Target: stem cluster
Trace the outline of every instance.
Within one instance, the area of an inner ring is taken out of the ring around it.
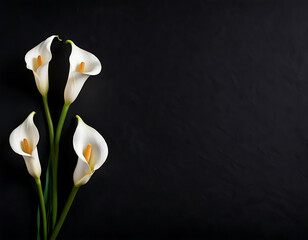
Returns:
[[[40,179],[35,179],[37,185],[39,198],[38,223],[38,232],[37,239],[40,240],[41,232],[40,226],[42,222],[43,234],[44,240],[48,240],[48,235],[50,240],[55,240],[63,224],[68,212],[77,193],[79,187],[73,186],[71,193],[69,196],[65,206],[58,220],[57,217],[58,206],[57,185],[57,174],[58,170],[59,150],[59,146],[61,135],[62,130],[65,120],[70,104],[66,102],[63,106],[56,130],[56,135],[54,135],[54,130],[53,123],[50,112],[47,97],[47,95],[43,97],[43,101],[47,123],[49,131],[50,149],[50,153],[48,166],[46,174],[46,178],[45,189],[44,194],[43,192]],[[48,210],[46,215],[46,205]]]

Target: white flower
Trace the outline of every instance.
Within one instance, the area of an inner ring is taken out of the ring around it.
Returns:
[[[41,167],[38,155],[37,146],[39,139],[39,133],[33,121],[33,117],[36,112],[32,112],[21,125],[20,125],[11,133],[9,138],[9,142],[13,151],[20,155],[24,158],[26,165],[28,171],[31,176],[37,179],[40,178],[41,172]]]
[[[40,93],[44,96],[48,93],[49,85],[48,71],[49,63],[52,59],[52,55],[50,49],[51,44],[54,38],[59,36],[55,35],[53,35],[48,38],[26,53],[25,58],[26,65],[28,69],[33,71],[33,72],[37,87]]]
[[[64,93],[64,98],[65,102],[70,104],[75,101],[85,82],[89,76],[99,74],[101,70],[101,64],[99,60],[96,56],[91,53],[84,50],[76,46],[71,40],[67,40],[66,42],[70,43],[72,47],[72,51],[69,59],[70,65],[69,74],[67,82]]]
[[[77,164],[73,175],[73,179],[75,186],[80,186],[86,184],[89,180],[94,172],[99,168],[100,168],[105,161],[107,157],[108,153],[108,148],[106,143],[103,137],[93,128],[84,123],[82,119],[78,116],[76,116],[78,119],[78,124],[75,132],[73,138],[73,146],[78,158]]]

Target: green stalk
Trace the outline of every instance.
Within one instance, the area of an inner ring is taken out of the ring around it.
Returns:
[[[62,110],[57,127],[56,132],[55,138],[54,153],[53,172],[52,176],[53,182],[53,189],[52,193],[53,201],[52,222],[53,229],[56,223],[57,215],[57,172],[58,168],[59,150],[59,146],[61,134],[64,123],[70,104],[68,103],[64,103]]]
[[[51,166],[50,165],[52,161],[51,156],[49,156],[48,169],[47,167],[46,177],[46,181],[44,191],[44,199],[46,214],[47,223],[48,223],[47,227],[47,231],[49,231],[50,227],[49,222],[49,218],[51,215],[51,208],[50,201],[52,200],[51,197],[51,185],[52,183],[49,178],[51,177],[51,172],[50,174],[51,168]],[[40,240],[40,221],[41,223],[40,216],[40,207],[38,207],[37,216],[37,240]]]
[[[42,189],[41,182],[39,178],[35,179],[37,186],[39,198],[41,212],[42,218],[43,228],[44,240],[47,240],[47,226],[46,213],[44,201],[44,197]]]
[[[53,153],[54,151],[54,131],[53,124],[49,108],[47,97],[47,95],[45,96],[43,96],[43,100],[45,112],[48,126],[49,132],[50,144],[50,148],[51,152],[49,153]]]
[[[52,201],[51,194],[52,182],[50,178],[52,177],[52,164],[54,156],[54,129],[52,120],[49,108],[47,94],[46,95],[42,95],[42,98],[46,117],[49,133],[50,151],[48,165],[46,173],[46,177],[44,193],[44,202],[46,207],[47,215],[49,215],[51,211],[52,207],[51,205]],[[37,219],[38,236],[38,240],[40,239],[40,208],[38,208]]]
[[[45,193],[44,191],[45,202],[45,204],[47,200],[47,196],[52,194],[48,194],[50,188],[52,184],[53,183],[49,181],[49,177],[52,177],[52,172],[53,172],[55,168],[53,167],[54,153],[54,129],[52,120],[49,108],[47,97],[47,95],[45,96],[43,96],[43,100],[46,117],[47,122],[49,131],[50,145],[50,153],[48,166],[46,176]],[[51,167],[51,171],[50,169]]]
[[[51,176],[52,180],[52,182],[49,181],[49,177],[48,180],[46,177],[46,186],[52,187],[53,190],[49,197],[51,198],[50,201],[52,205],[51,209],[52,213],[53,213],[56,206],[57,206],[55,200],[54,193],[55,191],[54,190],[56,182],[56,178],[54,178],[56,171],[54,161],[54,129],[52,119],[50,114],[48,102],[47,97],[47,95],[45,95],[44,97],[43,95],[43,100],[46,117],[47,122],[49,131],[50,145],[50,158],[51,164],[48,164],[48,167],[47,172],[49,172],[50,174],[50,170],[49,167],[51,167],[51,175],[49,174],[48,173],[48,177]]]
[[[76,195],[79,188],[74,185],[69,196],[67,201],[62,212],[60,217],[58,221],[50,238],[50,240],[55,240],[58,235],[61,228],[64,222],[69,210]]]

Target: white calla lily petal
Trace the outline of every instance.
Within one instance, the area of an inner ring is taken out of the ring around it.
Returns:
[[[30,154],[25,153],[22,147],[22,143],[24,138],[28,140],[31,150],[32,148],[33,150],[38,143],[39,139],[39,133],[33,121],[33,118],[36,112],[32,112],[21,125],[18,126],[11,134],[9,140],[11,146],[13,150],[14,151],[18,154],[25,156],[30,156]]]
[[[78,161],[75,169],[73,178],[75,186],[80,186],[84,184],[89,180],[91,176],[96,170],[100,168],[105,161],[108,155],[108,147],[103,137],[93,128],[84,123],[82,119],[77,115],[78,121],[78,125],[74,134],[73,139],[73,146],[76,153],[78,157]],[[91,156],[88,163],[84,155],[86,149],[88,144],[92,145],[91,146]]]
[[[10,134],[9,141],[10,145],[14,152],[24,157],[29,174],[35,178],[39,178],[41,174],[41,166],[39,160],[37,149],[37,145],[39,140],[39,133],[33,121],[33,118],[36,112],[32,112],[21,125],[20,125]],[[27,139],[31,151],[28,153],[24,150],[23,141],[25,139]]]
[[[51,44],[54,38],[59,36],[55,35],[52,35],[32,49],[28,51],[26,55],[25,54],[25,59],[26,65],[29,70],[32,70],[34,75],[37,87],[40,93],[44,96],[47,94],[49,88],[48,71],[49,63],[52,59],[52,55],[50,50]],[[38,64],[38,56],[41,56],[42,61],[42,65],[40,67]]]
[[[70,43],[72,47],[72,51],[69,58],[70,66],[69,74],[67,82],[64,93],[64,99],[66,103],[70,103],[74,102],[88,77],[92,75],[96,75],[100,73],[102,67],[100,61],[96,56],[89,52],[82,49],[77,46],[71,41],[67,40],[66,42]],[[83,72],[79,72],[79,68],[82,61],[85,65]]]
[[[40,178],[41,172],[41,167],[38,155],[37,147],[34,148],[36,149],[33,149],[31,156],[26,156],[24,155],[23,157],[25,161],[27,169],[30,175],[35,178]]]
[[[83,62],[85,63],[85,67],[84,74],[91,75],[96,75],[100,73],[101,69],[101,64],[99,60],[96,56],[89,52],[80,48],[73,43],[72,41],[68,40],[67,42],[71,43],[72,49],[72,50],[71,54],[69,58],[70,66],[70,71],[78,71],[80,63]]]
[[[88,79],[89,75],[73,71],[74,72],[70,72],[69,75],[68,81],[65,88],[64,95],[65,103],[70,103],[74,102],[82,88],[87,79]]]
[[[49,65],[47,64],[45,64],[38,68],[36,72],[34,70],[33,73],[35,79],[36,85],[40,93],[44,96],[48,93],[49,85],[48,69]]]
[[[79,157],[77,163],[73,176],[74,185],[79,186],[86,184],[89,180],[94,172],[93,172],[88,164],[81,159]]]

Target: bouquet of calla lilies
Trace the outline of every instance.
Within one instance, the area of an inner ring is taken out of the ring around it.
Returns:
[[[40,137],[39,132],[33,121],[35,111],[31,112],[24,122],[15,129],[10,135],[9,140],[12,150],[24,158],[28,172],[34,179],[38,188],[39,204],[37,222],[38,230],[37,239],[52,240],[56,239],[78,190],[79,187],[87,183],[96,170],[100,168],[107,158],[108,152],[108,147],[103,137],[96,130],[85,123],[80,116],[76,115],[78,122],[73,138],[73,147],[78,157],[76,167],[72,175],[74,184],[71,192],[63,209],[61,214],[58,215],[57,198],[57,178],[59,155],[59,146],[62,129],[66,116],[70,106],[75,100],[89,76],[99,74],[101,70],[101,64],[97,57],[91,53],[76,46],[70,39],[65,42],[70,43],[72,48],[71,54],[69,58],[70,68],[67,83],[64,92],[64,103],[55,133],[53,123],[49,109],[47,96],[49,87],[48,67],[52,58],[52,54],[50,48],[53,40],[57,37],[60,42],[61,40],[58,36],[54,35],[48,38],[26,53],[25,57],[26,65],[29,70],[32,70],[37,87],[42,97],[49,131],[50,149],[50,153],[46,175],[45,187],[43,192],[40,176],[42,171],[37,147]]]

